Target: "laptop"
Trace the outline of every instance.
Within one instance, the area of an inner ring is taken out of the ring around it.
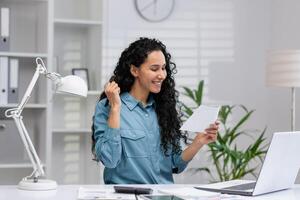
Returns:
[[[257,180],[256,181],[242,180],[236,180],[217,183],[200,186],[195,188],[203,190],[231,194],[249,196],[254,196],[269,193],[286,189],[291,188],[294,184],[296,178],[300,167],[300,157],[298,153],[300,148],[300,131],[298,132],[280,132],[274,133],[264,161]]]

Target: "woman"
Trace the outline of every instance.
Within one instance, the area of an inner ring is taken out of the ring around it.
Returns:
[[[190,161],[203,145],[215,141],[217,137],[218,123],[211,124],[205,131],[205,133],[199,133],[188,147],[183,152],[180,143],[182,139],[187,144],[187,136],[179,130],[181,124],[180,115],[176,109],[178,101],[178,93],[175,89],[174,74],[176,71],[176,67],[175,63],[171,62],[171,56],[167,51],[165,45],[155,39],[142,38],[130,44],[122,53],[109,83],[105,85],[105,90],[101,95],[100,100],[97,104],[93,121],[93,151],[96,159],[101,161],[105,165],[104,174],[104,180],[106,184],[162,184],[173,183],[173,178],[172,173],[178,173],[182,172]]]

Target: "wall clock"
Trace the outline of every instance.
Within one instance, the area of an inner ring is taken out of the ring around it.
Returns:
[[[134,0],[136,10],[141,17],[147,21],[152,22],[160,22],[166,20],[172,13],[174,9],[175,4],[175,0]]]

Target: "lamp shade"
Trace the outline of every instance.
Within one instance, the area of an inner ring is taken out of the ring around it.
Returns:
[[[77,76],[73,75],[69,75],[65,77],[62,77],[59,82],[56,86],[56,92],[61,93],[66,93],[81,96],[85,97],[87,96],[87,92],[88,90],[86,82],[81,78]]]
[[[269,59],[266,70],[266,83],[268,86],[287,87],[300,87],[300,50],[284,50],[280,51],[276,51],[270,52]]]

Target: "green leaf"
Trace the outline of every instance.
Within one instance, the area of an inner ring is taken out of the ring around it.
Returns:
[[[236,132],[239,127],[240,129],[240,125],[241,127],[249,118],[254,111],[253,110],[251,111],[246,113],[234,127],[233,126],[232,133],[235,133]]]
[[[192,90],[186,87],[183,87],[183,88],[185,91],[185,95],[195,101],[195,98]]]
[[[202,81],[204,80],[200,81],[198,85],[198,89],[196,90],[195,91],[195,96],[197,105],[200,106],[202,104],[203,90],[204,85],[204,81]]]
[[[257,139],[253,145],[251,149],[251,152],[256,152],[261,144],[265,141],[265,137],[264,139],[263,137],[265,133],[266,129],[266,127]]]
[[[219,119],[221,123],[225,125],[230,114],[231,114],[232,110],[234,107],[235,106],[223,105],[225,106],[221,106],[219,113]]]
[[[184,104],[182,105],[184,108],[184,112],[188,115],[186,116],[190,116],[194,113],[193,112],[192,108],[190,108]]]

